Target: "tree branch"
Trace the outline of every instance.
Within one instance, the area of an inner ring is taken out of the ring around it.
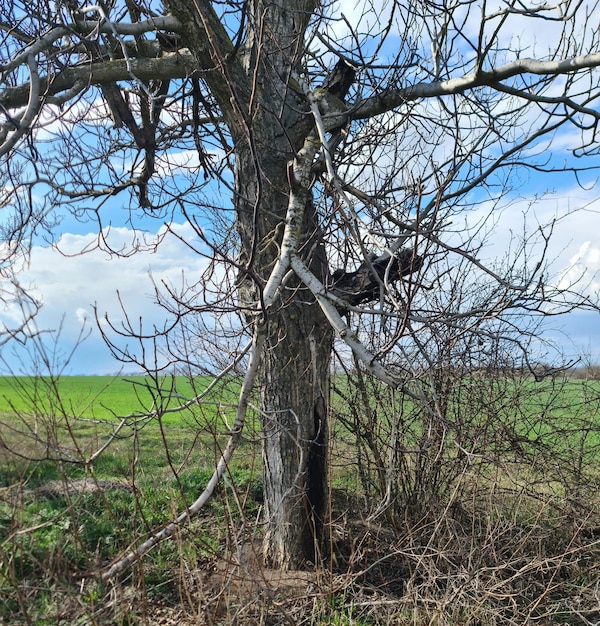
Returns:
[[[105,34],[111,34],[139,36],[145,33],[163,30],[174,32],[178,32],[181,26],[180,22],[172,16],[159,17],[141,22],[131,23],[115,23],[104,20],[100,22],[96,21],[86,21],[55,28],[36,39],[8,62],[0,66],[0,72],[6,74],[26,63],[27,58],[32,55],[36,55],[50,50],[55,42],[65,37],[71,37],[75,34],[83,36]]]
[[[182,38],[201,68],[216,70],[207,73],[204,77],[220,107],[229,129],[234,135],[242,136],[246,129],[245,116],[247,109],[247,96],[250,92],[248,78],[236,54],[235,49],[211,3],[204,0],[193,0],[192,4],[186,0],[168,0],[164,3],[183,25],[181,32]]]
[[[27,58],[27,63],[30,74],[30,87],[26,109],[18,119],[10,118],[8,125],[3,128],[0,124],[0,158],[8,153],[24,135],[28,132],[40,109],[40,84],[37,65],[32,55]],[[10,126],[14,127],[14,132],[8,136]]]
[[[366,369],[379,379],[394,388],[399,388],[400,381],[382,365],[376,361],[376,357],[364,346],[355,333],[353,333],[341,316],[336,307],[328,296],[328,293],[321,281],[308,269],[298,255],[294,254],[291,259],[291,266],[298,277],[310,290],[319,304],[323,312],[338,335],[352,350],[355,355],[363,362]]]
[[[386,253],[362,263],[358,270],[351,272],[345,272],[339,269],[333,272],[333,283],[330,288],[331,292],[342,300],[353,306],[379,299],[382,285],[388,285],[397,281],[402,277],[418,271],[423,264],[423,259],[411,250],[403,248],[392,257]]]
[[[112,564],[102,575],[102,580],[110,580],[129,567],[156,545],[171,536],[209,501],[228,468],[231,459],[242,433],[251,394],[257,374],[266,333],[257,324],[247,367],[241,388],[237,406],[235,419],[228,442],[214,471],[205,488],[195,501],[173,521],[150,537],[136,548],[127,553]]]
[[[483,71],[443,81],[423,82],[404,88],[392,89],[357,102],[349,113],[350,119],[366,119],[391,110],[408,101],[461,93],[474,88],[484,86],[493,87],[501,81],[520,75],[529,74],[553,76],[575,72],[600,66],[600,52],[554,61],[541,61],[529,58],[525,59],[518,59],[492,70]]]
[[[39,87],[44,96],[55,96],[81,83],[92,85],[97,85],[127,80],[131,80],[132,74],[141,81],[174,79],[187,77],[195,71],[195,61],[188,50],[180,50],[176,52],[166,54],[159,58],[122,59],[104,61],[92,64],[84,64],[65,69],[54,77],[43,76],[39,78]],[[8,110],[17,108],[25,105],[29,99],[30,83],[9,87],[0,92],[0,106]]]

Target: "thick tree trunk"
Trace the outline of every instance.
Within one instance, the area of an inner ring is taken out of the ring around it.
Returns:
[[[315,4],[314,0],[253,0],[249,3],[243,43],[238,54],[208,0],[167,0],[167,5],[184,26],[180,36],[193,53],[230,131],[236,156],[235,193],[236,226],[240,237],[238,300],[250,324],[266,324],[266,346],[263,351],[260,384],[263,437],[265,508],[265,558],[272,567],[291,568],[316,559],[326,512],[328,378],[333,332],[308,289],[288,280],[273,305],[262,311],[262,292],[280,253],[290,194],[296,194],[288,169],[315,123],[304,95],[289,85],[304,51],[304,33]],[[300,236],[301,254],[316,276],[328,277],[328,268],[309,191],[304,187],[296,197],[309,196]]]
[[[259,385],[263,441],[263,473],[265,504],[264,556],[266,563],[275,568],[290,569],[318,559],[323,547],[324,526],[327,516],[327,481],[329,369],[333,338],[333,331],[308,289],[292,278],[287,281],[276,301],[267,311],[260,311],[261,290],[278,256],[289,189],[285,158],[270,158],[265,148],[258,166],[250,151],[239,150],[237,156],[236,183],[236,205],[241,243],[240,264],[249,270],[240,276],[239,297],[250,323],[266,322],[267,339],[262,356]],[[328,275],[327,261],[309,192],[303,223],[300,252],[314,273],[322,278]],[[270,184],[256,185],[258,168]]]
[[[265,499],[266,530],[264,544],[265,561],[272,566],[286,569],[300,567],[305,561],[316,562],[322,550],[323,530],[327,515],[327,481],[329,364],[332,338],[329,326],[315,303],[304,303],[297,297],[269,320],[268,340],[262,364],[261,399],[263,434],[263,468]]]

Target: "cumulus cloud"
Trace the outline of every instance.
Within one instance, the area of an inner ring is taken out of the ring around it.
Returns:
[[[584,242],[580,245],[576,254],[569,259],[569,264],[561,272],[557,283],[558,289],[570,289],[582,285],[590,298],[596,299],[600,293],[600,281],[597,279],[600,271],[600,240],[593,242],[589,240]],[[583,236],[588,233],[582,232]]]
[[[89,323],[93,319],[93,315],[87,309],[82,307],[78,307],[75,312],[75,316],[78,322],[82,325]]]
[[[139,235],[126,228],[113,228],[108,236],[111,248],[125,251],[140,250],[130,256],[120,257],[98,247],[96,233],[83,234],[63,233],[55,247],[37,246],[32,247],[29,266],[17,274],[20,284],[43,305],[36,319],[38,328],[43,331],[60,329],[60,336],[67,352],[77,340],[83,328],[90,329],[90,335],[77,350],[71,365],[72,373],[110,373],[119,369],[119,365],[110,355],[97,330],[94,309],[100,319],[108,318],[117,326],[124,315],[124,308],[131,319],[142,319],[146,327],[161,326],[167,317],[165,311],[155,303],[154,283],[172,282],[183,274],[197,279],[206,267],[207,260],[182,243],[194,239],[194,231],[189,224],[170,225],[179,237],[165,232],[165,227],[141,240]],[[16,302],[7,302],[0,312],[0,322],[12,327],[22,314]],[[10,350],[5,347],[1,356],[6,360],[10,360]],[[10,284],[0,285],[6,294]],[[159,239],[162,244],[155,248],[152,244]]]

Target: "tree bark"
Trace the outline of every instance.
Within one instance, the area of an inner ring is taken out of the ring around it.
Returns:
[[[296,568],[318,558],[326,512],[326,490],[328,431],[327,425],[329,369],[333,332],[309,291],[295,280],[288,281],[269,310],[260,312],[261,292],[279,254],[288,201],[291,193],[300,194],[306,205],[300,236],[301,254],[317,275],[328,276],[327,260],[320,237],[309,189],[293,189],[296,182],[290,178],[290,165],[314,124],[304,97],[289,86],[289,79],[303,50],[303,34],[314,3],[304,0],[251,3],[249,22],[254,27],[247,33],[245,65],[248,77],[253,76],[256,105],[248,114],[250,141],[238,140],[236,154],[236,207],[241,246],[240,263],[245,270],[240,277],[240,303],[267,324],[267,336],[262,356],[259,381],[263,442],[263,474],[265,505],[264,557],[267,564],[275,568]],[[272,39],[264,40],[258,29],[264,16],[268,16]]]
[[[242,55],[236,55],[209,2],[196,0],[192,4],[171,0],[167,4],[183,26],[182,36],[200,66],[208,70],[203,76],[218,102],[235,144],[236,163],[234,204],[240,241],[238,297],[249,323],[266,324],[266,340],[262,355],[259,379],[263,433],[265,520],[264,556],[269,565],[280,568],[298,567],[317,558],[326,510],[328,380],[333,331],[309,291],[297,282],[288,281],[268,310],[263,309],[262,291],[279,256],[289,195],[298,192],[306,197],[306,208],[300,235],[301,254],[316,275],[328,276],[327,260],[322,245],[308,188],[295,191],[288,168],[314,124],[305,97],[288,84],[304,48],[304,31],[315,4],[310,0],[256,0],[250,2]]]
[[[270,184],[259,190],[256,174],[256,163],[249,150],[238,150],[236,173],[236,204],[241,245],[240,264],[248,270],[240,275],[239,298],[250,322],[257,323],[257,315],[267,326],[267,336],[262,356],[259,379],[263,450],[263,478],[265,502],[265,531],[263,551],[266,563],[275,568],[292,569],[317,560],[323,548],[323,530],[327,515],[327,462],[328,444],[329,370],[333,339],[333,331],[311,293],[293,277],[289,279],[268,311],[260,311],[261,291],[279,252],[287,194],[276,190],[290,188],[284,159],[265,159],[266,142],[259,167]],[[308,191],[301,235],[301,254],[316,275],[322,278],[328,275],[328,265],[309,191]]]
[[[263,435],[263,469],[265,500],[266,530],[264,544],[265,561],[269,565],[286,569],[300,567],[306,562],[316,562],[323,549],[323,531],[327,515],[327,480],[329,364],[332,345],[332,333],[317,304],[303,290],[269,319],[268,336],[263,357],[261,396]]]

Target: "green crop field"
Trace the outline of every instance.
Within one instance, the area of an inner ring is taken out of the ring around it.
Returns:
[[[412,569],[425,579],[431,567],[431,601],[439,601],[440,581],[456,574],[456,588],[465,583],[458,563],[468,563],[473,581],[492,576],[491,588],[535,604],[548,571],[560,572],[562,586],[551,609],[561,618],[561,594],[575,594],[594,608],[598,567],[598,497],[600,482],[600,387],[599,381],[457,377],[445,388],[444,429],[415,399],[376,384],[366,386],[362,397],[351,378],[337,378],[331,400],[331,502],[339,568],[330,572],[353,581],[384,563],[377,582],[385,587],[399,574],[410,577]],[[74,616],[102,614],[113,592],[98,582],[98,571],[175,518],[203,492],[228,438],[239,390],[240,379],[228,376],[206,394],[211,377],[72,377],[58,378],[0,377],[0,624],[17,625],[27,613],[31,624],[81,624],[138,623],[133,621],[74,621]],[[136,601],[122,609],[136,616],[144,602],[179,607],[177,598],[190,597],[226,562],[235,563],[242,543],[258,551],[264,514],[260,425],[257,412],[249,411],[243,435],[217,493],[174,541],[163,542],[141,560],[131,581],[144,574],[139,593],[128,579],[116,583],[120,597],[136,593]],[[352,595],[331,594],[323,587],[320,592],[328,601],[314,609],[325,617],[307,623],[381,623],[357,620]],[[395,493],[388,509],[372,524],[363,522],[370,508],[383,500],[388,486]],[[394,598],[399,613],[415,603],[401,594]],[[490,623],[462,621],[460,613],[443,624]],[[59,593],[73,605],[55,603]],[[385,482],[393,470],[394,482]]]
[[[166,377],[158,380],[142,376],[66,376],[55,381],[47,378],[19,377],[0,377],[0,414],[19,413],[30,414],[49,413],[88,418],[105,419],[139,414],[154,411],[159,407],[172,408],[191,400],[203,392],[211,381],[211,377],[198,377],[192,380],[184,376]],[[203,399],[205,404],[214,403],[231,404],[236,402],[238,383],[233,377]]]
[[[69,461],[63,470],[70,476],[79,476],[88,459],[94,458],[93,471],[102,478],[122,477],[130,473],[132,458],[136,458],[137,475],[147,474],[159,478],[163,473],[172,474],[171,464],[192,464],[206,471],[213,467],[219,449],[226,441],[235,410],[240,382],[231,376],[209,392],[204,393],[212,378],[200,377],[193,380],[183,377],[165,377],[159,380],[141,376],[113,377],[72,376],[54,381],[46,378],[16,377],[0,377],[0,486],[9,484],[25,465],[34,473],[36,482],[43,482],[45,476],[54,477],[56,473],[55,460],[60,459]],[[46,459],[36,468],[25,459]],[[108,442],[104,452],[96,455]],[[202,394],[200,401],[192,400]]]

